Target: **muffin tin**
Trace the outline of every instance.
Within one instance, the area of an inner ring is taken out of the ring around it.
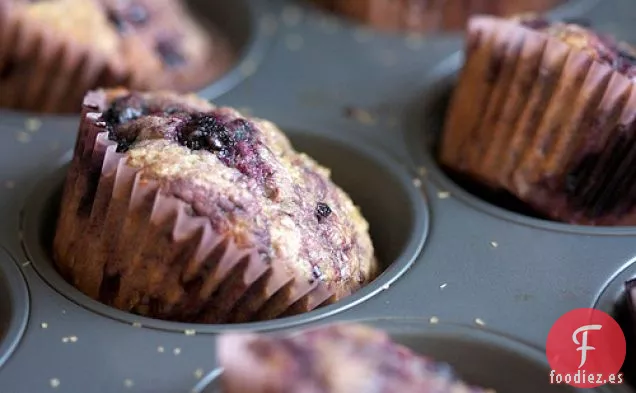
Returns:
[[[555,320],[570,309],[593,306],[615,314],[625,280],[636,276],[636,228],[591,228],[551,222],[526,216],[468,191],[441,171],[434,159],[435,142],[442,128],[445,106],[461,62],[462,39],[458,34],[426,37],[380,33],[334,17],[303,3],[279,0],[216,1],[212,10],[204,0],[192,1],[199,14],[220,18],[222,26],[243,50],[240,62],[224,77],[199,93],[208,99],[275,122],[289,135],[295,146],[332,169],[334,180],[350,194],[370,222],[372,237],[385,270],[377,280],[345,300],[306,314],[265,322],[235,325],[195,325],[153,320],[115,310],[87,298],[63,280],[53,268],[49,250],[63,180],[77,132],[78,116],[50,116],[0,111],[0,212],[4,219],[0,228],[0,292],[0,343],[0,385],[2,393],[69,392],[217,392],[219,371],[215,356],[215,334],[230,330],[281,331],[337,321],[360,321],[389,331],[398,341],[452,364],[471,383],[496,388],[499,393],[574,392],[578,389],[549,384],[549,370],[543,350],[548,331]],[[615,17],[608,7],[601,9],[596,0],[572,0],[554,12],[561,17],[587,17],[602,24]],[[601,387],[596,392],[635,392],[625,385]],[[625,7],[624,26],[629,27],[629,0],[615,0],[616,8]]]

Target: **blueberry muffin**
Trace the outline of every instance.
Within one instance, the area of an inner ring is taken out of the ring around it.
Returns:
[[[440,150],[440,162],[452,171],[468,176],[491,189],[510,193],[531,207],[541,216],[563,222],[587,225],[636,225],[636,200],[633,186],[636,174],[632,169],[636,158],[634,143],[636,92],[633,88],[636,75],[636,52],[629,46],[580,25],[548,20],[532,15],[508,19],[480,16],[471,19],[468,29],[465,62],[448,109]]]
[[[243,116],[232,108],[214,106],[194,96],[182,96],[167,92],[145,93],[118,89],[91,92],[85,99],[79,134],[64,189],[53,248],[56,265],[67,280],[88,296],[119,309],[166,320],[201,323],[225,323],[263,320],[301,313],[344,298],[374,279],[378,271],[367,223],[346,193],[331,182],[330,172],[305,154],[296,152],[284,134],[272,122]]]
[[[314,329],[278,337],[274,336],[253,334],[222,334],[218,341],[218,358],[223,370],[221,384],[225,393],[287,393],[340,393],[361,392],[396,393],[487,393],[482,389],[468,386],[456,378],[448,365],[417,355],[407,348],[393,342],[386,333],[361,325],[346,325],[342,324]]]
[[[566,0],[467,0],[346,0],[310,0],[328,10],[381,30],[397,30],[421,33],[428,33],[444,31],[451,31],[464,29],[468,18],[475,14],[486,14],[506,16],[524,12],[544,12],[563,3]]]
[[[232,65],[234,54],[229,42],[212,27],[204,29],[197,24],[181,0],[0,0],[0,107],[46,112],[74,112],[81,106],[82,97],[88,90],[98,87],[125,86],[138,89],[167,89],[179,91],[191,91],[199,88],[219,77]]]

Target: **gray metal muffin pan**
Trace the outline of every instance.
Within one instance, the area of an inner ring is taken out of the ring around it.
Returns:
[[[504,209],[464,190],[439,169],[434,159],[434,141],[442,126],[444,102],[453,85],[453,77],[461,63],[461,35],[442,35],[425,38],[402,34],[383,34],[325,14],[308,5],[282,0],[255,0],[211,2],[198,1],[199,15],[217,17],[244,50],[239,64],[223,78],[200,92],[203,96],[277,123],[291,138],[295,146],[331,168],[334,180],[350,194],[369,220],[375,244],[386,269],[377,280],[342,302],[299,316],[261,323],[234,325],[192,325],[142,318],[107,307],[82,295],[56,273],[48,253],[60,190],[77,131],[78,118],[0,111],[0,212],[3,216],[0,237],[0,291],[0,393],[79,392],[144,392],[163,393],[216,391],[218,368],[215,357],[215,334],[230,330],[282,331],[338,321],[359,320],[389,331],[397,340],[421,352],[451,363],[468,382],[498,389],[499,393],[577,392],[572,387],[548,385],[549,369],[542,351],[550,325],[570,309],[595,306],[612,313],[620,302],[622,282],[636,275],[636,228],[590,228],[549,222]],[[554,13],[564,17],[587,17],[595,23],[629,38],[630,23],[636,14],[629,0],[613,0],[611,7],[593,0],[572,0]],[[635,392],[627,386],[606,386],[593,392]]]

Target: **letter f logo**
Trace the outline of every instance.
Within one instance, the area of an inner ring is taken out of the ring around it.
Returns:
[[[595,350],[596,348],[587,345],[588,341],[588,331],[593,330],[601,330],[602,325],[585,325],[575,330],[572,336],[572,339],[575,344],[580,345],[576,350],[581,352],[581,362],[578,368],[580,369],[586,362],[587,352],[591,350]],[[580,343],[577,338],[579,333],[582,333],[582,339]]]

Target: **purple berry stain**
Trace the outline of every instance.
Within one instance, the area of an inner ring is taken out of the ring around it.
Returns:
[[[220,161],[229,167],[235,168],[245,175],[255,179],[262,185],[271,176],[272,170],[262,159],[258,152],[258,142],[252,129],[247,121],[240,119],[225,123],[213,114],[200,114],[192,116],[188,122],[177,131],[176,140],[182,145],[192,150],[207,150],[214,153]]]

